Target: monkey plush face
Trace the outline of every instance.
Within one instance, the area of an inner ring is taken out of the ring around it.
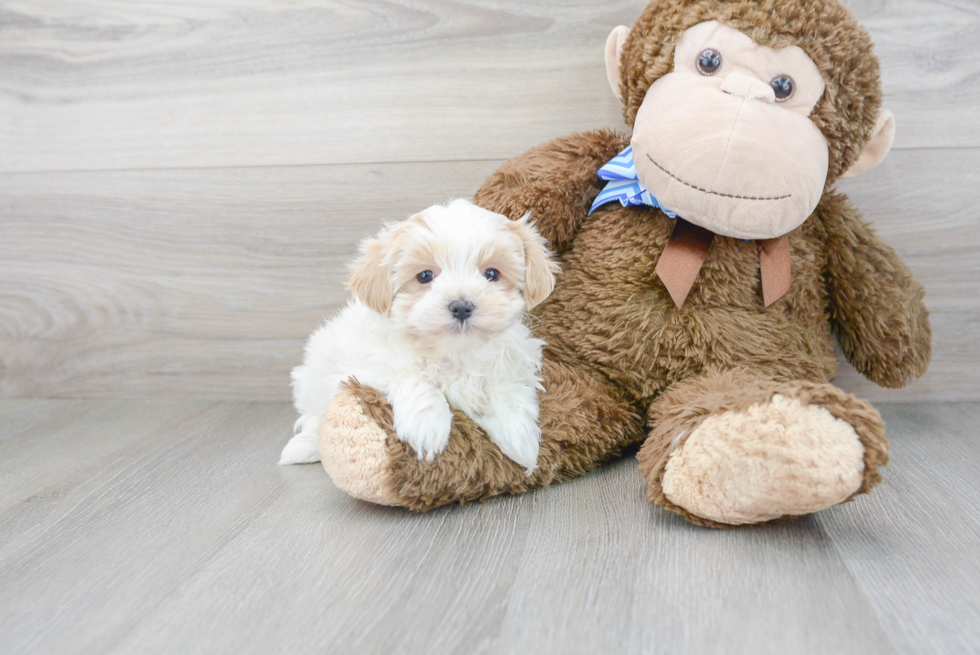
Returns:
[[[814,63],[798,46],[776,49],[756,45],[751,38],[714,20],[688,28],[675,50],[673,71],[658,80],[648,91],[638,111],[632,141],[634,159],[639,178],[664,207],[713,232],[740,238],[767,238],[782,235],[796,228],[812,213],[821,198],[828,170],[828,149],[824,137],[809,119],[809,114],[824,92],[824,81]]]
[[[700,21],[677,33],[672,53],[667,42],[651,48],[643,41],[655,36],[631,34],[627,27],[615,28],[606,45],[607,72],[614,91],[625,103],[634,129],[631,143],[638,179],[665,208],[717,234],[746,239],[769,239],[788,233],[804,222],[814,211],[828,183],[828,176],[840,177],[844,162],[851,176],[873,168],[887,154],[895,129],[890,113],[872,108],[873,125],[866,125],[866,104],[855,122],[861,134],[834,134],[846,120],[834,117],[834,110],[848,111],[862,88],[842,89],[841,79],[826,76],[827,61],[818,65],[804,49],[780,36],[775,43],[761,44],[747,34],[719,19]],[[868,51],[870,74],[852,77],[874,90],[861,100],[878,104],[877,63]],[[631,49],[633,70],[642,70],[643,80],[630,79],[631,70],[620,70],[623,51]],[[651,3],[650,15],[674,8],[681,12],[685,3]],[[753,27],[752,34],[764,33],[764,25]],[[828,78],[834,83],[828,101]],[[660,66],[663,73],[650,73]]]

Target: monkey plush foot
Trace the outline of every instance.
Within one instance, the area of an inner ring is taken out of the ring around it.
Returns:
[[[650,482],[650,499],[699,523],[719,527],[757,523],[814,513],[866,492],[881,480],[877,468],[887,462],[887,443],[881,418],[870,405],[827,384],[770,382],[749,390],[722,387],[709,381],[685,390],[696,395],[687,407],[661,407],[661,423],[652,433],[640,453],[641,468]]]
[[[420,460],[411,446],[400,440],[394,429],[392,409],[380,391],[352,380],[329,406],[319,427],[321,463],[337,487],[354,497],[378,504],[403,506],[416,511],[426,511],[446,504],[482,501],[501,494],[517,494],[582,475],[643,438],[642,420],[629,402],[612,384],[586,366],[577,367],[546,360],[543,367],[544,383],[548,391],[540,396],[542,438],[537,469],[529,476],[525,468],[504,455],[475,422],[456,409],[447,447],[431,461]]]
[[[330,403],[320,426],[320,439],[319,444],[321,463],[337,488],[356,498],[382,505],[400,505],[387,446],[388,434],[370,414],[356,390],[345,390]]]
[[[776,394],[767,402],[754,405],[740,411],[728,411],[706,418],[671,455],[667,462],[662,484],[666,499],[697,516],[724,523],[736,524],[761,522],[789,515],[799,515],[819,511],[850,498],[862,486],[864,449],[853,427],[821,407],[802,403],[796,399]]]
[[[504,456],[500,451],[464,413],[455,411],[449,442],[445,450],[431,461],[421,460],[411,446],[399,439],[394,429],[392,410],[384,396],[374,388],[352,381],[330,404],[320,425],[319,447],[322,465],[337,488],[356,498],[377,504],[405,507],[420,512],[454,502],[471,502],[503,493],[518,493],[543,482],[540,476],[529,478],[522,467]]]

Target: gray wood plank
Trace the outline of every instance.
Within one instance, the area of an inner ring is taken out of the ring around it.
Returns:
[[[151,3],[87,2],[84,11],[63,0],[4,1],[0,7],[0,171],[70,170],[499,159],[509,158],[533,144],[574,130],[621,125],[620,108],[606,85],[602,44],[613,25],[633,22],[645,0],[623,0],[613,3],[524,2],[520,0],[389,2],[311,0],[285,4],[272,0]],[[898,147],[980,146],[978,63],[971,50],[980,37],[980,6],[970,0],[849,0],[872,34],[884,67],[883,85],[900,124]]]
[[[53,405],[49,403],[0,400],[0,510],[18,502],[37,502],[52,493],[63,493],[65,476],[104,465],[104,461],[115,453],[144,441],[152,431],[160,431],[178,408],[185,415],[192,411],[194,403],[114,401],[99,403],[71,401]],[[206,405],[198,402],[201,410]]]
[[[278,499],[217,555],[212,562],[121,643],[115,652],[166,651],[193,653],[318,653],[324,651],[354,653],[451,653],[468,652],[481,642],[494,642],[511,589],[522,582],[515,577],[519,554],[526,546],[535,508],[534,497],[511,498],[503,503],[443,509],[423,516],[354,501],[333,489],[319,465],[284,471],[292,492]],[[270,609],[279,628],[270,630]],[[173,625],[183,626],[176,636]]]
[[[980,63],[963,53],[962,47],[969,49],[980,40],[980,5],[973,0],[844,0],[868,30],[875,42],[875,53],[881,61],[884,104],[895,112],[898,128],[895,145],[899,148],[953,147],[976,146],[980,140],[980,119],[961,100],[980,95]]]
[[[0,397],[131,397],[288,399],[288,370],[299,362],[305,337],[344,302],[343,277],[358,240],[375,231],[383,219],[398,219],[452,195],[468,196],[500,162],[488,162],[39,174],[0,176]],[[980,149],[895,151],[874,173],[841,186],[926,284],[935,334],[935,359],[927,376],[901,392],[878,389],[845,366],[838,383],[874,400],[964,400],[980,398],[980,303],[974,290],[980,281],[979,238],[974,189],[980,188]]]
[[[832,509],[817,518],[870,603],[876,608],[880,621],[900,652],[923,654],[980,652],[980,525],[980,490],[975,479],[980,455],[980,406],[974,404],[884,405],[881,412],[887,423],[892,444],[892,463],[885,469],[883,485],[867,500]]]
[[[223,403],[206,409],[188,402],[187,412],[175,411],[173,422],[110,458],[98,472],[78,472],[84,484],[65,483],[63,494],[0,512],[0,532],[18,515],[41,517],[44,533],[0,546],[0,622],[0,651],[34,653],[303,653],[324,652],[591,652],[868,653],[895,653],[868,599],[826,535],[831,528],[811,518],[776,527],[723,532],[696,528],[645,503],[634,460],[628,457],[587,477],[535,493],[419,515],[355,501],[334,489],[318,466],[277,468],[275,458],[292,418],[286,404]],[[918,610],[914,595],[897,607],[905,614]],[[54,413],[62,401],[42,401]],[[114,430],[107,440],[127,438]]]
[[[198,403],[186,403],[170,422],[151,431],[140,441],[102,459],[101,466],[80,468],[44,495],[0,511],[3,541],[0,556],[0,652],[37,653],[104,653],[249,523],[252,516],[283,490],[282,474],[273,462],[289,428],[291,412],[285,405],[245,404],[213,406],[203,414]],[[126,435],[114,430],[104,436],[109,441],[126,440]],[[66,440],[60,447],[71,453],[76,448]],[[103,424],[95,423],[81,428],[90,430]],[[60,404],[48,403],[55,412]],[[240,438],[247,429],[251,438]]]
[[[418,515],[355,501],[333,488],[319,466],[279,467],[274,464],[293,415],[288,405],[272,403],[134,403],[133,415],[167,411],[173,418],[132,444],[125,423],[106,415],[117,403],[87,400],[89,411],[67,401],[19,401],[0,404],[0,411],[22,427],[37,416],[76,415],[82,434],[103,427],[108,447],[99,467],[81,460],[78,468],[50,487],[51,492],[0,512],[0,651],[31,653],[245,653],[384,652],[477,653],[712,652],[739,653],[960,653],[976,651],[980,536],[980,497],[972,478],[980,457],[976,436],[980,405],[885,405],[894,447],[884,484],[869,497],[793,523],[733,531],[703,530],[646,503],[634,458],[628,457],[580,479],[534,493]],[[52,458],[79,451],[80,446],[65,438],[50,445]],[[34,521],[38,529],[24,536],[19,527]]]
[[[887,635],[878,625],[872,608],[860,594],[821,527],[810,519],[773,527],[735,531],[715,531],[698,528],[645,502],[645,487],[631,456],[589,478],[561,485],[559,493],[539,494],[532,537],[522,555],[516,584],[508,599],[507,613],[495,647],[484,652],[518,652],[553,653],[815,653],[894,653]]]
[[[807,521],[767,531],[716,533],[692,528],[647,506],[631,458],[591,476],[530,495],[419,516],[355,503],[335,492],[323,497],[318,480],[305,470],[289,470],[297,485],[311,485],[302,495],[280,496],[206,567],[121,644],[118,651],[319,653],[327,644],[334,652],[631,653],[660,652],[667,645],[676,652],[777,653],[893,653],[887,638],[817,524]],[[270,607],[280,628],[270,632]]]
[[[300,362],[303,342],[317,324],[345,303],[344,277],[359,240],[375,232],[384,220],[400,220],[435,202],[471,193],[499,162],[470,163],[23,175],[0,176],[0,397],[177,397],[259,399],[288,399],[288,370]]]

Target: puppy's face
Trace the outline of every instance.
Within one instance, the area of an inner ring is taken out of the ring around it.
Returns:
[[[359,300],[376,311],[388,315],[413,337],[435,344],[453,343],[460,345],[473,338],[486,339],[520,321],[524,310],[544,300],[553,288],[558,267],[551,259],[544,242],[527,220],[513,221],[458,199],[447,206],[434,206],[401,223],[388,227],[375,239],[370,240],[362,247],[362,256],[355,264],[350,287]]]

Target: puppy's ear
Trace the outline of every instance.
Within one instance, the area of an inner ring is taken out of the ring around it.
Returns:
[[[393,302],[394,290],[392,283],[392,264],[397,257],[395,244],[401,223],[385,226],[377,236],[363,241],[359,246],[360,255],[351,265],[347,288],[364,305],[382,315],[387,315]]]
[[[509,226],[521,239],[524,245],[525,263],[525,300],[529,310],[544,301],[553,291],[557,276],[561,271],[559,264],[554,260],[545,240],[530,221],[530,211],[520,219],[509,222]]]
[[[352,263],[347,287],[359,301],[369,308],[383,315],[387,315],[392,303],[394,294],[391,277],[391,272],[387,259],[390,229],[386,228],[379,236],[363,241],[360,247],[360,256]]]
[[[360,247],[360,256],[353,262],[347,287],[360,302],[371,309],[383,315],[387,315],[393,302],[395,291],[392,283],[393,267],[399,256],[402,248],[400,244],[404,235],[414,227],[426,226],[424,215],[419,213],[404,221],[385,226],[377,236],[363,241]]]

